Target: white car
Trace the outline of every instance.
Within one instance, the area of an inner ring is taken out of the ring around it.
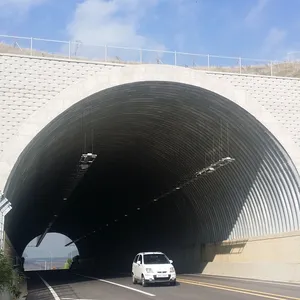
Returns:
[[[162,252],[144,252],[136,255],[133,262],[132,267],[132,278],[133,284],[140,282],[144,287],[151,283],[168,283],[171,285],[176,285],[176,272],[171,260]]]

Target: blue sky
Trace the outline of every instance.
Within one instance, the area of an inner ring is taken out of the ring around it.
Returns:
[[[300,26],[299,12],[300,6],[300,0],[291,0],[287,1],[279,0],[1,0],[0,11],[1,34],[39,37],[43,38],[63,40],[79,40],[85,44],[103,44],[175,50],[185,52],[272,59],[282,59],[287,52],[300,50],[299,32]]]
[[[28,36],[64,40],[79,40],[85,44],[98,44],[123,45],[135,47],[167,49],[195,53],[207,53],[219,55],[274,59],[282,59],[287,52],[300,50],[299,32],[300,26],[299,12],[300,6],[300,1],[296,0],[285,1],[281,0],[1,0],[0,7],[1,34]]]

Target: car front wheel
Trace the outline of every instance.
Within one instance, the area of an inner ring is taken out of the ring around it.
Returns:
[[[147,286],[147,283],[143,275],[142,276],[142,286],[145,287]]]
[[[176,286],[176,280],[175,280],[171,282],[170,283],[171,286]]]
[[[134,274],[132,274],[132,280],[133,284],[136,284],[137,282],[136,277],[135,279]]]

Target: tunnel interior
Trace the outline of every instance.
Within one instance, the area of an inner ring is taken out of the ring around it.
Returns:
[[[31,142],[21,154],[6,184],[5,193],[14,207],[6,219],[6,232],[18,252],[22,253],[29,241],[44,232],[52,221],[51,231],[62,233],[75,241],[81,257],[96,257],[103,268],[129,270],[135,254],[142,251],[164,251],[173,261],[179,272],[196,272],[201,259],[201,247],[206,244],[231,239],[240,239],[292,230],[300,225],[295,207],[299,204],[299,193],[297,185],[298,175],[288,155],[274,137],[251,115],[230,100],[208,90],[190,85],[171,82],[153,81],[120,85],[94,94],[72,106],[47,125]],[[209,174],[202,176],[158,201],[153,200],[193,177],[195,173],[224,157],[233,157],[235,161]],[[70,194],[74,172],[82,154],[89,152],[97,154],[97,158]]]

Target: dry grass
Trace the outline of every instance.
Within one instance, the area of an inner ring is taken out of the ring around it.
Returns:
[[[240,68],[239,66],[230,66],[226,67],[222,66],[210,66],[209,68],[206,66],[184,66],[199,70],[205,70],[221,72],[236,73],[251,74],[271,76],[287,77],[291,77],[300,78],[300,61],[295,61],[291,62],[287,61],[285,62],[280,62],[271,64],[251,65],[244,65]],[[29,55],[41,57],[69,58],[65,55],[61,54],[54,54],[46,52],[36,50],[32,50],[24,48],[20,49],[9,45],[8,44],[0,43],[0,53],[20,54],[25,55]],[[140,64],[139,62],[129,61],[116,60],[115,58],[111,58],[106,60],[105,62],[113,63],[132,64]],[[77,60],[90,60],[85,57],[71,56],[72,59]],[[94,59],[93,61],[105,61],[100,59],[96,60]]]

